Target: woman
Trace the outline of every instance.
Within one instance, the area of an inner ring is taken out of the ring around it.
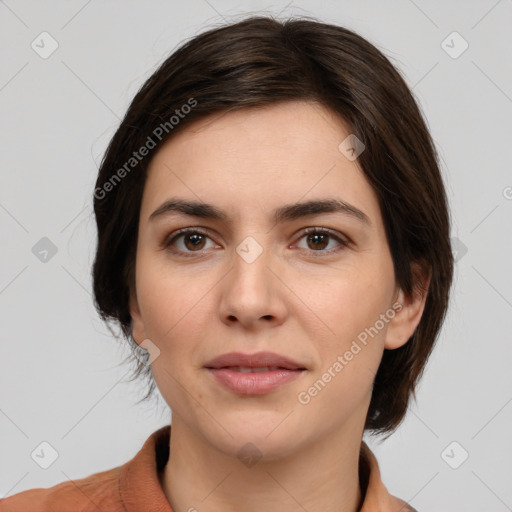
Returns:
[[[141,87],[105,153],[96,184],[94,204],[99,240],[93,272],[95,303],[104,321],[115,320],[135,349],[136,375],[148,378],[150,396],[156,385],[172,411],[172,425],[153,433],[133,460],[119,467],[47,489],[27,490],[0,502],[0,511],[42,510],[278,511],[395,512],[415,509],[386,491],[375,456],[362,440],[364,432],[389,435],[400,425],[434,344],[447,311],[453,268],[449,236],[450,218],[435,149],[417,104],[403,79],[383,54],[363,38],[346,29],[305,18],[279,22],[269,17],[253,17],[200,34],[177,49]]]

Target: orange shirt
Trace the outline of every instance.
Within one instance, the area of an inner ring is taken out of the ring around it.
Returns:
[[[158,475],[165,465],[169,455],[170,424],[152,433],[135,457],[121,466],[93,474],[87,477],[72,481],[66,481],[49,488],[30,489],[0,500],[0,512],[70,512],[74,511],[87,512],[173,512],[160,484]],[[361,487],[365,499],[360,512],[417,512],[403,501],[389,494],[381,479],[377,459],[363,440],[361,447],[359,471]]]

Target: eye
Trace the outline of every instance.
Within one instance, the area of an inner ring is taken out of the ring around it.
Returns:
[[[218,247],[211,239],[206,231],[201,228],[195,227],[181,229],[166,237],[162,243],[161,247],[179,255],[186,256],[193,256],[194,253],[201,254],[207,249],[211,248]],[[335,253],[341,250],[349,245],[350,241],[345,239],[335,232],[326,228],[313,227],[305,229],[300,237],[300,241],[305,240],[306,247],[298,245],[300,249],[309,251],[311,253],[320,253],[318,256]]]
[[[162,247],[170,250],[173,252],[188,255],[185,253],[200,253],[204,250],[210,248],[206,241],[211,240],[206,231],[199,228],[185,228],[173,233],[162,242]]]
[[[305,249],[314,252],[327,253],[329,254],[340,250],[349,245],[349,241],[343,238],[334,232],[326,228],[307,228],[299,239],[305,239],[307,247],[300,247],[301,249]]]

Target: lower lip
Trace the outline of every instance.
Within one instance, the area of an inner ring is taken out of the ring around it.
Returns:
[[[214,369],[208,368],[208,371],[215,377],[217,381],[228,389],[238,394],[247,395],[262,395],[273,391],[285,384],[297,378],[302,374],[304,370],[288,370],[284,369],[276,370],[271,370],[264,372],[258,372],[244,373],[226,368],[218,369]]]

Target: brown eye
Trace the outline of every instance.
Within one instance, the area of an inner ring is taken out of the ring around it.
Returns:
[[[167,249],[175,253],[187,256],[193,253],[201,253],[205,249],[210,248],[206,246],[211,240],[208,234],[197,228],[188,228],[179,230],[164,240],[162,247]],[[210,247],[214,245],[213,242]]]
[[[193,251],[198,249],[202,249],[204,246],[206,237],[199,233],[193,233],[191,234],[187,234],[183,235],[184,244],[186,248]]]
[[[337,251],[347,246],[350,243],[330,230],[323,228],[308,228],[300,238],[306,240],[306,247],[298,247],[314,252],[329,254]]]
[[[322,233],[307,234],[307,241],[310,248],[316,250],[322,250],[326,248],[329,242],[330,236],[326,234]]]

